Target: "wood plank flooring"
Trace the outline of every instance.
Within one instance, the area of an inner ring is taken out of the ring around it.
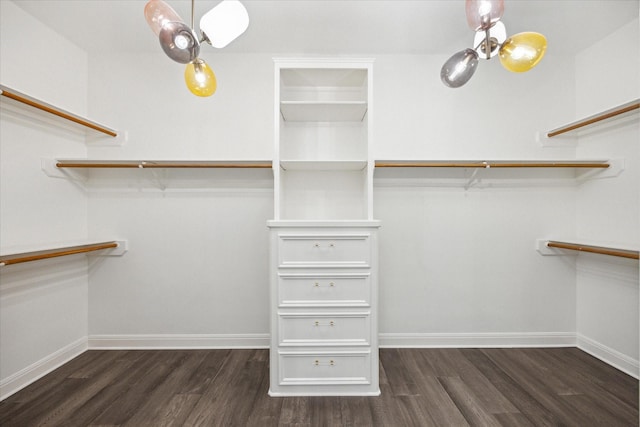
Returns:
[[[638,426],[638,381],[575,348],[548,349],[380,349],[380,378],[382,395],[378,397],[307,397],[273,398],[268,396],[268,350],[88,351],[14,395],[0,402],[0,426],[34,426],[360,426]]]

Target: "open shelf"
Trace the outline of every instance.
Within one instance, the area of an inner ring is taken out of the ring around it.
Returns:
[[[367,101],[280,101],[280,110],[284,121],[293,122],[362,122],[367,112]]]
[[[640,107],[640,99],[636,99],[626,103],[591,116],[579,120],[557,128],[547,132],[547,137],[551,138],[561,135],[579,131],[593,125],[603,122],[623,117],[632,114],[638,114]]]
[[[193,161],[155,160],[74,160],[76,159],[66,160],[61,159],[56,161],[55,166],[58,168],[138,168],[142,169],[157,168],[272,168],[272,161],[244,161],[238,160],[230,161]]]
[[[587,241],[579,242],[571,239],[553,240],[546,240],[542,239],[537,241],[537,250],[543,255],[560,255],[563,253],[554,249],[570,250],[574,251],[591,253],[619,257],[638,260],[640,257],[640,252],[637,248],[625,247],[621,245],[617,245],[605,244],[597,242]]]
[[[96,251],[109,250],[108,255],[121,255],[127,250],[125,241],[102,241],[100,242],[78,244],[67,244],[56,247],[42,248],[38,248],[27,250],[8,251],[8,253],[0,255],[0,266],[5,266],[22,263],[40,260],[71,255],[87,253]]]
[[[0,99],[5,102],[15,105],[25,106],[58,118],[62,119],[67,123],[71,123],[99,134],[108,136],[113,138],[118,137],[118,132],[115,130],[96,122],[72,113],[38,99],[32,97],[3,85],[0,85]]]
[[[610,166],[607,160],[537,160],[526,161],[504,160],[489,160],[485,161],[469,160],[423,160],[375,160],[375,168],[482,168],[486,169],[493,168],[601,168],[605,169]]]

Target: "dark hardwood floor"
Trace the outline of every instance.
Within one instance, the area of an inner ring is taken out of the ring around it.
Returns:
[[[548,349],[380,349],[380,380],[382,393],[380,397],[308,397],[272,398],[268,396],[268,350],[104,351],[88,351],[14,395],[0,402],[0,425],[5,426],[246,426],[530,426],[638,426],[638,381],[575,348]]]

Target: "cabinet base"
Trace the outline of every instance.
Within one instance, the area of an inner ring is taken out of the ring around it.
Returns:
[[[323,390],[315,391],[283,391],[275,392],[270,389],[267,394],[271,397],[301,397],[305,396],[314,397],[325,397],[348,396],[358,396],[373,397],[380,396],[381,394],[380,390],[370,391],[366,392],[350,391],[351,392],[333,390],[321,391]]]

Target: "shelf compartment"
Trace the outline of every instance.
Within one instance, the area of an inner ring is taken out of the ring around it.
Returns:
[[[22,263],[53,258],[71,255],[81,254],[110,249],[109,255],[122,255],[126,250],[126,242],[122,241],[103,241],[93,243],[68,245],[52,248],[17,252],[0,255],[0,266],[5,266]]]
[[[61,159],[56,161],[55,166],[58,168],[138,168],[142,169],[159,168],[272,168],[272,161],[235,161],[175,161],[171,160],[161,161],[129,160],[63,160]]]
[[[359,171],[364,170],[367,166],[367,160],[329,160],[325,161],[297,160],[281,160],[280,165],[283,170],[297,170],[302,171],[306,170],[311,171]]]
[[[636,99],[629,102],[582,119],[554,129],[547,132],[547,137],[550,138],[554,137],[582,129],[601,122],[618,118],[630,114],[638,114],[640,107],[640,99]]]
[[[367,175],[365,171],[357,170],[307,170],[296,169],[280,171],[281,194],[280,203],[281,220],[362,220],[367,218],[366,213],[367,199],[364,191]]]
[[[349,68],[316,68],[315,66],[310,68],[285,68],[280,71],[282,87],[286,89],[315,88],[334,88],[361,89],[366,86],[367,78],[367,72],[365,69]]]
[[[52,105],[43,101],[32,97],[3,85],[0,85],[0,95],[3,102],[16,102],[21,105],[25,105],[46,113],[63,119],[76,125],[79,125],[85,128],[114,138],[119,136],[117,131],[101,124]]]
[[[495,168],[600,168],[605,169],[610,167],[609,161],[603,160],[583,160],[579,161],[567,160],[536,160],[528,161],[494,160],[481,161],[473,160],[439,160],[435,161],[427,160],[378,160],[374,162],[376,168],[482,168],[486,169]]]
[[[368,105],[366,101],[281,101],[280,106],[280,110],[284,121],[295,122],[362,122],[366,116]]]
[[[559,249],[599,254],[638,260],[640,257],[640,252],[639,250],[626,247],[618,247],[611,245],[600,244],[593,242],[582,243],[569,240],[537,240],[537,250],[543,255],[561,255],[562,253],[553,249]]]

